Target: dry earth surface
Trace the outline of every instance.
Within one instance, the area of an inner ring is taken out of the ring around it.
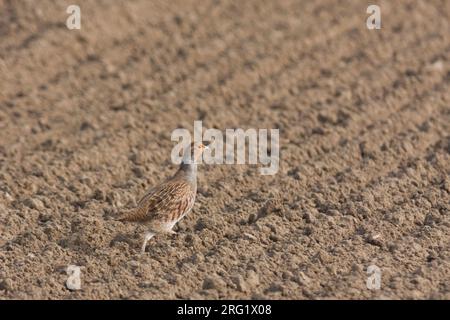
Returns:
[[[253,0],[249,1],[47,0],[0,0],[0,299],[133,299],[222,298],[321,299],[325,298],[450,299],[450,1],[377,1],[382,10],[382,30],[366,29],[367,1],[341,1]],[[116,218],[124,209],[132,207],[145,191],[177,170],[170,160],[172,130],[179,127],[192,129],[194,120],[203,120],[204,128],[280,128],[281,168],[275,176],[261,176],[256,165],[201,165],[198,196],[193,212],[176,227],[177,235],[153,238],[145,255],[139,253],[143,228],[119,222]],[[67,265],[81,266],[82,290],[70,291],[65,287]],[[81,6],[81,30],[66,29],[67,6],[75,1]],[[366,289],[367,267],[374,264],[382,270],[381,290],[373,291]]]

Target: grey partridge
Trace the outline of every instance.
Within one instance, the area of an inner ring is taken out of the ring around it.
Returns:
[[[148,229],[145,235],[141,250],[143,254],[146,248],[147,242],[157,234],[166,233],[174,234],[172,227],[191,211],[195,201],[197,189],[197,162],[206,147],[203,143],[193,143],[185,149],[182,162],[177,172],[171,177],[164,182],[150,189],[147,192],[138,203],[137,207],[123,215],[119,220],[124,221],[138,222],[145,225]]]

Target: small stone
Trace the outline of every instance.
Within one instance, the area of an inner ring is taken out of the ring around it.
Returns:
[[[199,264],[204,262],[205,259],[203,254],[195,253],[191,258],[193,263],[195,264]]]
[[[38,218],[41,223],[45,223],[51,220],[52,219],[52,215],[43,213],[40,213]]]
[[[212,277],[208,277],[204,280],[202,288],[203,290],[218,289],[225,287],[226,287],[226,283],[220,278],[216,276]]]
[[[34,198],[28,198],[23,201],[23,204],[32,209],[40,210],[44,210],[44,205],[42,201],[38,199]]]
[[[374,235],[370,235],[366,237],[366,240],[369,244],[377,246],[382,247],[383,243],[381,234],[376,234]]]
[[[263,218],[271,214],[278,213],[282,213],[283,211],[283,205],[280,199],[276,198],[277,199],[269,199],[259,211],[257,217],[258,219]]]
[[[309,285],[310,281],[311,281],[310,279],[304,272],[300,271],[297,278],[297,282],[301,285],[305,286]]]
[[[332,216],[336,216],[340,215],[339,211],[338,210],[330,209],[332,210],[328,210],[326,213],[327,215]]]
[[[5,199],[10,202],[14,201],[14,198],[7,192],[5,192]],[[449,191],[450,193],[450,189],[449,187]]]
[[[259,285],[259,276],[255,271],[251,270],[247,272],[246,283],[251,287],[255,287]]]
[[[442,72],[444,69],[444,65],[442,61],[443,60],[438,60],[434,62],[426,67],[427,70],[431,71]]]
[[[106,199],[108,202],[110,204],[117,207],[120,207],[120,197],[119,193],[112,191],[111,193],[110,191],[106,197]]]
[[[280,240],[280,239],[277,235],[273,234],[272,233],[269,237],[270,240],[276,242]]]
[[[96,189],[94,193],[93,198],[100,201],[105,201],[106,199],[106,195],[105,191],[100,189]]]
[[[363,271],[360,265],[355,263],[352,266],[352,271],[356,273],[362,272]]]
[[[241,275],[238,275],[234,277],[233,276],[232,280],[235,284],[238,290],[242,292],[248,292],[249,290],[247,284]]]
[[[256,222],[257,218],[257,215],[255,213],[251,213],[248,217],[248,221],[247,219],[248,224],[252,224],[252,223]]]
[[[243,233],[243,235],[246,239],[255,241],[256,240],[258,239],[253,235],[248,233]]]
[[[34,183],[30,183],[27,187],[28,190],[33,194],[37,193],[38,189],[39,189],[38,185]],[[36,169],[32,171],[32,173],[33,175],[41,177],[43,175],[41,171],[41,173],[39,173],[40,171]]]
[[[301,179],[301,175],[299,169],[300,168],[295,168],[293,169],[292,169],[287,172],[288,176],[290,176],[297,180],[300,180]]]
[[[283,288],[281,284],[276,282],[272,283],[267,289],[267,291],[272,292],[273,292],[283,291]]]
[[[446,190],[449,194],[450,192],[450,179],[446,179],[443,184],[443,189]]]
[[[427,262],[431,262],[437,259],[437,257],[436,253],[432,252],[427,256],[427,259],[426,257]]]
[[[288,271],[283,271],[282,276],[282,277],[284,280],[288,280],[293,278],[293,276],[292,272]]]
[[[196,224],[194,228],[196,232],[197,231],[202,231],[202,230],[207,228],[207,224],[205,220],[201,218],[199,219],[198,219]]]
[[[337,270],[336,267],[332,265],[328,265],[326,268],[326,269],[329,273],[330,274],[334,276],[338,275],[337,274]]]
[[[134,150],[131,154],[129,158],[135,165],[144,165],[146,161],[145,156],[146,155],[142,152],[138,152],[137,150]]]
[[[141,166],[137,166],[132,169],[132,170],[136,177],[140,178],[144,177],[145,173],[145,171]]]
[[[125,121],[125,128],[135,128],[136,126],[136,122],[134,118],[130,116],[131,117],[127,117],[127,119]]]
[[[251,297],[252,300],[267,300],[267,297],[260,293],[254,293]]]
[[[322,250],[320,250],[314,257],[315,259],[319,261],[323,264],[325,265],[330,263],[332,262],[332,258],[326,251]]]
[[[211,191],[208,187],[209,186],[202,186],[198,188],[198,193],[205,197],[211,197],[213,195]]]
[[[12,281],[9,279],[7,278],[0,281],[0,291],[4,290],[5,291],[11,291],[12,289]]]
[[[389,252],[393,253],[399,249],[399,245],[396,243],[389,243],[387,247],[389,251]]]
[[[313,234],[314,232],[314,228],[309,226],[305,227],[305,228],[303,232],[304,235],[309,236]]]
[[[107,73],[112,74],[116,73],[117,71],[117,69],[113,64],[109,63],[105,63],[105,68]]]
[[[424,224],[427,225],[433,225],[440,222],[440,216],[438,214],[430,212],[430,213],[427,214],[424,220]]]
[[[315,219],[313,215],[311,213],[307,212],[303,215],[304,220],[305,218],[306,223],[314,223]]]
[[[312,129],[311,133],[317,135],[324,135],[325,133],[324,129],[320,127],[316,127]]]
[[[80,177],[79,181],[83,184],[89,187],[92,187],[94,184],[93,180],[89,177],[85,176],[81,176],[83,177]]]
[[[91,129],[95,129],[93,125],[89,122],[87,121],[83,121],[80,126],[80,131],[83,131]]]

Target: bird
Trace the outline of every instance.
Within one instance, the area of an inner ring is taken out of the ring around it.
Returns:
[[[190,212],[194,205],[197,191],[197,164],[204,150],[208,148],[205,144],[198,142],[194,142],[184,148],[183,153],[182,161],[178,170],[174,175],[158,185],[148,190],[137,204],[135,208],[123,214],[119,219],[121,222],[136,222],[145,225],[147,229],[141,249],[141,253],[145,253],[146,248],[148,241],[158,234],[176,234],[172,229],[178,222]]]

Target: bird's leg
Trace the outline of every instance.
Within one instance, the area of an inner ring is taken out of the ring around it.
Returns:
[[[149,240],[155,235],[153,232],[147,232],[145,235],[143,244],[141,249],[141,253],[145,253],[146,245]]]

